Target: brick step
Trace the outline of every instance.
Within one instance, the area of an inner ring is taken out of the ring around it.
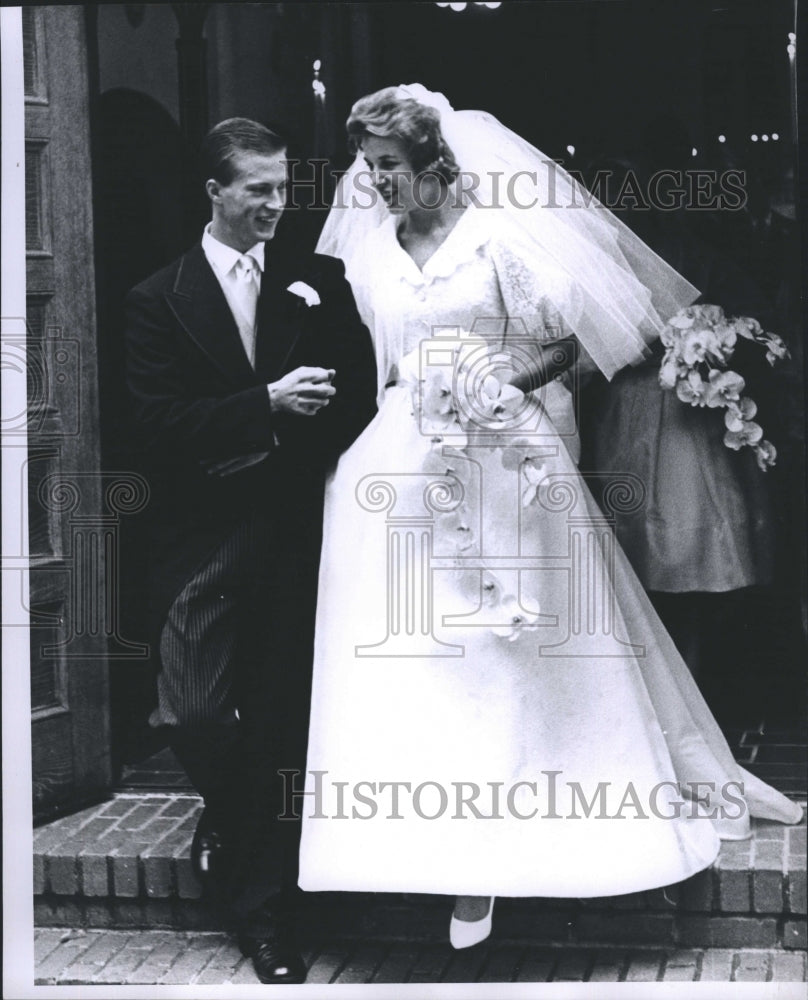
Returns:
[[[497,902],[496,938],[515,943],[664,946],[726,948],[806,949],[806,827],[804,822],[798,828],[754,820],[751,841],[723,843],[716,866],[674,886],[616,897],[591,899],[505,899]],[[35,923],[39,926],[90,928],[161,928],[179,930],[219,930],[222,922],[205,899],[190,867],[189,848],[202,803],[192,794],[120,794],[108,802],[36,829],[34,838]],[[352,939],[445,941],[451,902],[446,896],[343,893],[308,893],[301,898],[301,921],[315,921],[320,933],[336,940]]]
[[[306,984],[335,984],[342,985],[440,982],[444,983],[565,982],[718,982],[793,983],[805,981],[805,954],[780,950],[740,949],[588,947],[502,944],[494,935],[483,947],[455,953],[445,940],[441,945],[411,941],[336,943],[308,938],[301,947],[309,972]],[[244,959],[234,939],[223,933],[167,931],[69,930],[42,927],[35,932],[35,985],[127,985],[198,986],[258,984],[250,959]],[[776,995],[781,999],[805,994],[780,987]],[[759,985],[754,996],[772,996]]]

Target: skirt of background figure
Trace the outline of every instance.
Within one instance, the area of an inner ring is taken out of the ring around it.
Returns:
[[[630,202],[620,215],[651,247],[702,291],[700,302],[721,305],[728,316],[752,316],[787,341],[793,360],[774,371],[745,341],[737,345],[732,365],[747,381],[747,392],[758,405],[758,420],[778,450],[777,467],[761,472],[749,447],[735,453],[723,444],[724,426],[720,412],[686,406],[657,383],[662,347],[644,365],[619,373],[610,385],[595,377],[583,393],[581,418],[582,472],[635,474],[645,483],[646,503],[637,513],[617,517],[616,536],[715,714],[726,728],[762,721],[794,722],[803,702],[801,673],[806,651],[803,564],[805,537],[803,493],[804,442],[799,321],[794,302],[800,286],[790,242],[764,238],[776,213],[765,212],[773,185],[757,185],[744,211],[697,212],[683,205],[678,211],[633,210]],[[639,146],[627,140],[618,157],[603,153],[590,164],[591,171],[605,167],[616,191],[630,172],[646,181],[662,168],[692,167],[691,140],[679,123],[661,119],[645,128]],[[727,163],[699,162],[699,166],[723,167]],[[714,155],[729,155],[723,146]]]
[[[580,469],[614,474],[629,473],[641,479],[646,491],[645,504],[635,513],[618,516],[615,528],[618,540],[717,718],[726,727],[745,727],[768,716],[787,719],[797,688],[799,630],[791,620],[790,600],[780,593],[776,568],[779,537],[789,526],[778,523],[770,472],[760,471],[751,448],[732,451],[724,445],[724,422],[715,410],[688,407],[658,385],[658,357],[639,367],[620,373],[611,384],[592,387],[582,434],[585,453]]]

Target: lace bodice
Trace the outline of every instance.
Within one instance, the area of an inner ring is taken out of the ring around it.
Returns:
[[[397,241],[395,217],[389,215],[345,266],[363,316],[373,334],[381,386],[398,377],[398,360],[414,351],[424,339],[441,334],[448,327],[472,331],[499,347],[514,341],[538,343],[573,333],[569,318],[575,316],[579,297],[573,283],[550,261],[537,261],[535,249],[529,255],[520,247],[518,237],[496,213],[472,206],[468,208],[433,256],[420,269]]]

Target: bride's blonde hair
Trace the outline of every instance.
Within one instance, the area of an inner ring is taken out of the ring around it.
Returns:
[[[356,152],[362,148],[363,139],[369,135],[400,140],[417,174],[429,171],[438,175],[448,184],[461,172],[454,155],[442,136],[439,111],[410,98],[400,97],[398,87],[388,87],[362,98],[354,104],[346,124],[351,152]]]

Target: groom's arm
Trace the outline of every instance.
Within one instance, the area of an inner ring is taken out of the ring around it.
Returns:
[[[130,292],[126,301],[126,372],[138,437],[144,447],[169,457],[173,454],[209,463],[272,450],[276,443],[276,427],[289,415],[308,417],[333,394],[327,372],[313,368],[299,368],[270,385],[259,385],[233,392],[205,391],[205,379],[183,348],[185,340],[163,298],[139,287]]]
[[[163,297],[137,287],[126,297],[126,380],[133,406],[135,429],[143,447],[169,456],[173,453],[202,460],[269,450],[273,447],[273,416],[266,387],[259,385],[235,392],[219,394],[206,389],[203,378],[183,349],[181,333]]]

